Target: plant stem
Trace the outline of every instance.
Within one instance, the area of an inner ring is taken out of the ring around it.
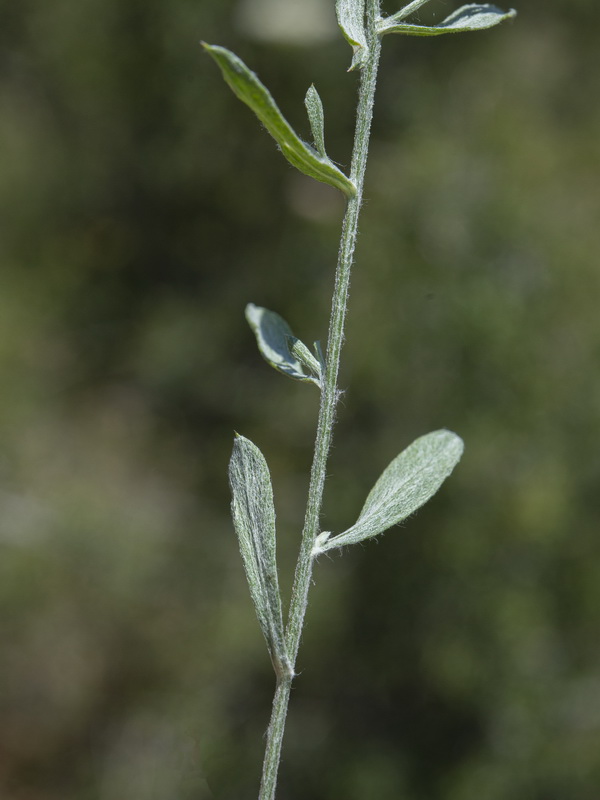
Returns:
[[[361,73],[356,126],[350,176],[356,187],[356,195],[349,200],[343,223],[332,302],[324,378],[302,540],[295,574],[286,633],[286,643],[290,662],[294,669],[301,637],[311,579],[313,562],[312,550],[318,534],[328,456],[331,444],[335,413],[339,395],[337,384],[347,305],[350,275],[357,236],[368,150],[381,43],[376,31],[376,23],[380,9],[380,0],[367,0],[366,25],[369,54]],[[284,730],[293,675],[278,676],[267,740],[259,800],[274,800]]]
[[[303,624],[312,570],[312,551],[315,539],[319,532],[319,523],[329,451],[331,444],[335,413],[339,394],[337,384],[347,305],[350,276],[358,229],[358,223],[361,206],[380,50],[380,40],[374,31],[379,9],[379,0],[369,0],[367,26],[372,34],[369,38],[370,54],[361,74],[357,120],[350,176],[357,189],[356,195],[349,200],[343,224],[332,302],[326,358],[326,368],[321,397],[321,402],[301,548],[294,581],[286,638],[290,662],[295,665]]]
[[[282,745],[292,680],[292,676],[284,677],[278,676],[273,702],[272,713],[267,735],[262,777],[259,800],[272,800],[275,796],[276,785]]]

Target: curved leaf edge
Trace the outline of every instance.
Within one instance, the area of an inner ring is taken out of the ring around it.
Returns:
[[[440,23],[433,26],[427,26],[403,22],[404,16],[402,11],[391,17],[383,17],[379,19],[377,28],[379,36],[391,33],[413,36],[433,36],[487,30],[515,17],[518,12],[514,9],[504,11],[495,5],[487,4],[468,4],[456,10]],[[461,25],[460,21],[463,16],[466,22]],[[479,23],[475,22],[479,17]]]
[[[277,313],[266,308],[249,302],[245,309],[245,316],[249,326],[254,334],[259,352],[265,361],[278,372],[301,382],[312,383],[321,389],[321,380],[323,368],[318,356],[314,358],[304,343],[293,334],[292,330],[286,320]],[[309,373],[305,372],[303,366],[308,369]],[[268,330],[270,326],[270,336]]]
[[[276,674],[294,674],[287,651],[276,560],[276,522],[271,477],[265,457],[254,443],[236,432],[229,467],[229,479],[232,497],[231,512],[250,593],[261,628]]]
[[[236,96],[252,110],[279,146],[284,157],[302,173],[340,190],[348,199],[356,195],[356,187],[353,181],[347,176],[327,157],[322,155],[314,148],[299,137],[280,111],[271,94],[255,73],[251,71],[239,57],[224,47],[201,42],[203,48],[213,59],[219,67],[225,80]]]
[[[460,460],[464,451],[464,442],[458,435],[445,429],[441,429],[418,438],[395,458],[390,463],[379,477],[368,496],[355,524],[340,534],[333,536],[328,532],[323,532],[316,537],[312,552],[313,557],[332,549],[358,543],[377,536],[411,516],[431,499],[450,475]],[[403,477],[400,488],[406,490],[404,496],[396,490],[395,494],[386,496],[382,489],[400,464],[407,460],[410,467],[410,459],[421,447],[442,444],[437,450],[434,461],[427,461],[426,454],[418,468],[412,467],[412,483],[407,482],[408,475]],[[420,491],[414,499],[415,477],[420,478],[428,470],[427,481],[416,482]],[[386,505],[389,509],[387,516],[383,513],[383,519],[373,525],[377,512],[386,511]],[[403,498],[406,503],[400,514],[397,508]]]

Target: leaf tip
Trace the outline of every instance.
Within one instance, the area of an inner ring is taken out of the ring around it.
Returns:
[[[464,452],[465,446],[463,439],[456,433],[448,429],[443,428],[428,435],[434,437],[438,445],[442,447],[449,458],[455,465],[459,462]]]
[[[240,449],[249,448],[251,449],[256,447],[249,439],[240,434],[236,431],[234,431],[233,450],[238,452]]]
[[[266,309],[253,303],[249,303],[245,306],[244,315],[246,320],[252,330],[256,333],[261,323],[261,319],[264,315]]]
[[[454,432],[447,429],[443,429],[443,433],[445,433],[448,437],[448,441],[453,443],[457,450],[461,455],[464,451],[465,446],[464,441],[459,435]]]

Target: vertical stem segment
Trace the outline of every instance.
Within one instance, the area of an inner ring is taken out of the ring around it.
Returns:
[[[337,384],[347,305],[350,276],[358,229],[358,221],[361,207],[381,43],[376,31],[376,23],[380,9],[380,0],[367,0],[366,25],[369,54],[361,73],[357,118],[350,176],[357,189],[356,195],[349,200],[344,218],[334,285],[326,359],[326,369],[321,395],[321,401],[302,540],[295,575],[286,634],[286,641],[290,663],[295,666],[305,615],[313,565],[312,551],[315,539],[318,534],[328,456],[331,444],[336,408],[339,394]],[[280,756],[292,678],[282,675],[277,682],[270,725],[267,732],[267,740],[259,800],[274,800]]]
[[[312,551],[315,539],[319,532],[319,523],[327,465],[339,392],[337,385],[347,306],[350,276],[358,229],[358,222],[362,202],[364,178],[367,159],[374,99],[381,43],[375,31],[375,23],[379,10],[379,0],[369,0],[367,14],[369,56],[361,74],[357,120],[350,176],[357,189],[356,195],[349,200],[343,223],[332,302],[326,358],[326,370],[321,396],[321,402],[301,548],[295,576],[286,635],[289,659],[294,666],[299,646],[312,570]]]
[[[292,681],[292,677],[278,677],[274,698],[270,723],[268,728],[259,800],[273,800],[275,794],[281,751]]]

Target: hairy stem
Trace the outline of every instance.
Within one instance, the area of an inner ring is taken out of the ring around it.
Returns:
[[[349,200],[343,224],[332,302],[326,358],[326,368],[321,397],[321,402],[301,548],[294,581],[286,638],[290,662],[295,665],[302,630],[312,569],[312,551],[315,539],[319,532],[319,524],[328,459],[338,398],[337,384],[347,305],[350,276],[357,235],[367,158],[380,48],[380,39],[374,33],[370,38],[370,56],[361,74],[357,120],[350,176],[357,188],[356,196]],[[372,0],[369,4],[368,25],[373,32],[380,0]]]
[[[278,677],[273,702],[271,719],[267,733],[267,738],[260,791],[259,800],[272,800],[275,796],[276,785],[287,712],[292,681],[292,677]]]
[[[376,33],[376,21],[379,15],[380,0],[367,0],[366,20],[369,55],[361,73],[357,118],[350,176],[356,187],[356,195],[349,200],[344,218],[334,285],[326,359],[326,369],[322,388],[320,409],[301,546],[295,574],[286,633],[286,642],[290,663],[295,666],[305,615],[313,565],[312,549],[318,532],[327,465],[339,392],[337,385],[348,297],[350,275],[357,236],[367,158],[381,43]],[[259,800],[274,800],[279,763],[292,678],[278,678],[267,740]]]

